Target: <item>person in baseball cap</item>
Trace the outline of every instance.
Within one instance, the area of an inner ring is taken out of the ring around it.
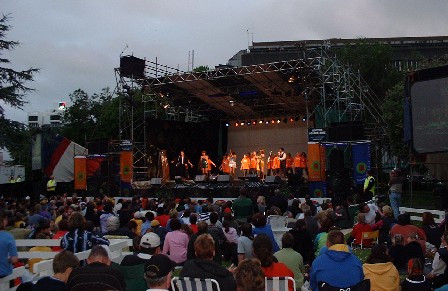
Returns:
[[[169,290],[171,280],[174,268],[176,264],[167,256],[163,254],[156,254],[151,257],[145,267],[144,273],[144,277],[146,281],[147,285],[149,289],[146,291],[157,290]]]
[[[131,266],[140,264],[144,264],[148,263],[148,261],[153,255],[161,253],[160,244],[160,238],[156,233],[150,232],[142,236],[139,246],[140,246],[139,250],[133,254],[125,256],[122,261],[120,265],[125,266]]]

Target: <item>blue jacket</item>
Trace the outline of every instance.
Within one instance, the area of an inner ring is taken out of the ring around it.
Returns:
[[[318,291],[318,282],[321,281],[325,282],[335,287],[346,288],[356,284],[363,280],[364,275],[361,261],[356,256],[349,252],[347,245],[333,245],[326,251],[317,257],[313,262],[310,274],[310,286],[313,291]]]

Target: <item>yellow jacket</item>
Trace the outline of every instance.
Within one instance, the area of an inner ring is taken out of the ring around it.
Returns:
[[[400,290],[400,279],[399,274],[395,266],[390,262],[386,262],[388,263],[363,264],[363,271],[366,279],[370,279],[371,291],[396,291]]]

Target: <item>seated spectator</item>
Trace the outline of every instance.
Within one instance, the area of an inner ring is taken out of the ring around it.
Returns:
[[[407,262],[408,260],[414,258],[418,258],[422,260],[423,262],[425,259],[425,253],[422,248],[420,243],[419,243],[417,234],[416,233],[412,233],[408,235],[407,239],[407,243],[405,246],[407,258]]]
[[[371,225],[366,223],[365,214],[361,212],[357,214],[357,223],[353,226],[351,235],[350,236],[347,242],[349,246],[354,240],[355,244],[361,244],[362,234],[364,232],[369,232],[373,231]],[[363,245],[367,246],[367,247],[371,245],[371,240],[363,240]]]
[[[398,222],[395,218],[391,207],[387,205],[386,205],[382,207],[382,212],[383,214],[381,219],[372,226],[373,231],[374,230],[379,230],[379,236],[378,241],[381,243],[386,243],[390,248],[391,244],[391,238],[389,234],[392,227],[394,225]]]
[[[224,244],[227,239],[223,232],[222,227],[217,224],[219,223],[220,225],[219,218],[219,214],[215,212],[211,212],[209,218],[208,232],[213,238],[215,242],[216,248],[215,261],[220,262],[221,262],[222,253],[223,253],[222,249]]]
[[[328,240],[327,239],[328,233],[333,226],[333,221],[327,217],[324,217],[322,221],[321,219],[319,232],[316,236],[314,240],[314,247],[315,253],[314,253],[316,257],[318,256],[327,249],[326,245]]]
[[[91,251],[87,260],[87,265],[73,270],[70,275],[67,284],[67,290],[73,291],[92,290],[122,290],[126,290],[126,283],[122,273],[117,269],[110,266],[111,262],[107,252],[105,248],[101,246],[94,246]]]
[[[287,232],[282,237],[282,249],[274,254],[278,261],[285,264],[294,274],[294,278],[296,283],[296,288],[300,290],[303,284],[304,279],[303,274],[305,271],[304,265],[303,258],[300,253],[296,252],[293,248],[294,244],[294,238],[291,233]]]
[[[196,240],[200,235],[209,233],[208,232],[208,225],[206,222],[202,221],[200,222],[199,222],[197,226],[198,228],[198,232],[192,235],[189,239],[187,250],[187,260],[190,260],[196,258],[194,247],[194,244]]]
[[[252,243],[253,245],[252,225],[250,223],[246,223],[241,226],[241,235],[238,239],[237,254],[238,252],[238,263],[239,263],[246,259],[250,259],[253,258],[253,248]]]
[[[165,227],[161,226],[160,222],[156,219],[154,219],[153,221],[152,219],[151,226],[152,232],[156,233],[160,238],[161,242],[161,246],[165,245],[164,244],[165,238],[168,231]]]
[[[231,272],[213,260],[215,253],[215,244],[211,235],[207,234],[202,234],[195,240],[194,246],[196,258],[192,260],[187,261],[183,267],[179,277],[208,278],[215,279],[218,283],[221,290],[236,290],[236,283]]]
[[[231,261],[234,265],[238,265],[237,253],[238,239],[238,235],[236,229],[232,227],[230,227],[230,223],[229,220],[224,220],[223,224],[224,230],[224,234],[226,238],[226,241],[224,242],[223,251],[224,259],[228,261]]]
[[[314,260],[314,256],[313,243],[310,235],[306,228],[306,224],[304,219],[300,219],[296,221],[296,222],[293,228],[288,232],[293,235],[294,239],[294,244],[293,248],[296,252],[300,253],[302,257],[305,264],[311,265],[312,261]]]
[[[141,230],[140,236],[141,234],[142,236],[148,232],[148,230],[151,230],[151,223],[153,219],[154,221],[154,213],[151,211],[147,211],[145,214],[145,220],[142,225]]]
[[[263,272],[266,277],[294,277],[294,273],[284,264],[277,261],[273,254],[273,247],[272,242],[268,235],[264,234],[259,234],[254,238],[253,245],[253,251],[256,258],[260,261]],[[289,286],[289,291],[293,290],[293,286],[291,283]]]
[[[392,245],[389,249],[389,255],[392,259],[392,261],[394,265],[400,273],[404,273],[407,267],[407,255],[406,250],[404,246],[404,239],[402,235],[400,234],[396,234],[392,239]]]
[[[141,237],[139,245],[139,249],[131,255],[126,255],[123,259],[120,265],[125,266],[130,266],[148,263],[149,259],[154,255],[160,253],[160,239],[158,235],[154,233],[150,232]]]
[[[421,239],[423,244],[423,246],[426,240],[426,236],[423,230],[423,229],[411,224],[410,215],[409,213],[403,213],[398,216],[397,223],[391,228],[390,235],[392,238],[395,234],[399,234],[403,235],[404,239],[405,245],[407,244],[407,237],[412,233],[417,234],[420,241]]]
[[[319,232],[319,226],[315,217],[313,216],[309,206],[307,204],[303,204],[301,208],[303,212],[304,217],[302,218],[305,220],[306,228],[310,235],[313,241],[314,241],[316,237]]]
[[[163,254],[169,255],[170,259],[177,263],[175,264],[182,265],[187,259],[187,250],[188,246],[189,238],[187,234],[180,230],[181,228],[181,221],[177,218],[173,218],[170,220],[170,224],[172,231],[167,233],[165,239],[163,249]]]
[[[189,217],[189,221],[190,227],[192,230],[194,234],[198,232],[197,222],[198,218],[196,214],[194,213],[192,213]]]
[[[365,215],[365,223],[371,225],[375,224],[377,215],[378,212],[379,214],[379,210],[378,207],[374,204],[368,204],[364,202],[363,202],[358,205],[358,209],[359,213],[364,213]]]
[[[113,210],[113,206],[109,203],[106,203],[103,208],[103,212],[100,216],[100,220],[101,230],[102,234],[106,234],[108,230],[107,229],[107,221],[109,217],[114,216]]]
[[[274,253],[280,249],[276,241],[271,227],[267,222],[266,218],[263,214],[259,213],[255,213],[252,218],[252,223],[254,227],[252,231],[254,236],[256,236],[260,234],[266,234],[271,240],[272,245]]]
[[[171,280],[173,275],[173,270],[176,264],[165,255],[161,254],[157,254],[152,256],[145,268],[144,277],[146,281],[148,287],[147,291],[151,291],[152,290],[156,291],[165,290],[169,290],[171,284]]]
[[[0,211],[0,278],[2,278],[12,274],[13,270],[13,264],[18,263],[18,255],[15,241],[13,236],[8,232],[4,230],[8,223],[7,215],[2,211]]]
[[[396,268],[392,263],[390,258],[387,253],[387,248],[384,244],[379,244],[373,246],[370,254],[365,264],[363,264],[363,270],[365,279],[370,279],[371,290],[394,290],[398,291],[400,287],[400,279],[399,274]]]
[[[85,230],[86,223],[84,218],[80,212],[74,212],[70,217],[68,221],[69,231],[65,234],[61,240],[60,244],[63,249],[70,251],[74,253],[85,251],[91,249],[93,246],[98,244],[103,245],[109,245],[109,240],[101,238],[95,235],[90,232]]]
[[[33,287],[32,291],[53,291],[66,290],[66,284],[71,273],[75,269],[79,266],[79,261],[77,257],[72,253],[64,250],[57,254],[56,254],[53,260],[53,269],[54,275],[50,276],[44,277],[38,280]]]
[[[428,291],[432,290],[431,287],[431,281],[427,280],[423,272],[424,266],[423,261],[417,258],[409,259],[408,266],[408,277],[402,282],[401,287],[401,291]]]
[[[59,230],[53,235],[52,239],[61,239],[68,231],[68,221],[67,219],[63,219],[59,222],[58,227]],[[52,246],[52,251],[60,251],[63,249],[59,246],[54,246],[53,248]]]
[[[31,248],[30,248],[29,252],[52,252],[52,251],[51,247],[45,246],[35,246]],[[30,258],[28,261],[28,265],[30,272],[35,273],[34,268],[34,264],[35,264],[45,259],[37,257],[35,257],[33,258]],[[40,240],[43,239],[50,239],[47,235],[43,233],[39,233],[35,238]]]
[[[115,216],[110,216],[107,220],[106,225],[107,231],[105,235],[108,236],[122,236],[126,237],[132,240],[135,236],[134,232],[127,228],[121,228],[119,227],[120,223],[119,218]]]
[[[441,239],[441,243],[440,247],[435,254],[432,264],[432,269],[430,273],[428,273],[426,277],[432,281],[433,288],[438,288],[444,285],[448,284],[448,276],[446,267],[448,262],[448,232],[445,231]]]
[[[322,281],[339,288],[347,288],[356,284],[362,281],[364,277],[361,261],[353,254],[349,251],[348,246],[345,244],[343,232],[336,230],[328,232],[327,239],[327,244],[328,249],[314,260],[310,272],[310,288],[313,290],[318,290],[318,282]]]
[[[137,225],[137,227],[135,231],[135,235],[139,235],[141,234],[142,224],[143,224],[142,215],[140,211],[136,211],[133,216],[133,218],[129,221],[134,221]]]
[[[424,231],[427,238],[427,242],[431,243],[433,245],[437,248],[439,248],[441,243],[442,229],[435,223],[433,214],[430,212],[424,212],[422,215],[422,227]]]
[[[238,291],[248,291],[261,290],[265,290],[265,277],[258,260],[248,260],[241,261],[235,271],[235,279]]]

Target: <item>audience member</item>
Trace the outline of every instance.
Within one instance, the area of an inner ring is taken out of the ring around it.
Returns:
[[[426,236],[423,230],[423,229],[411,224],[410,215],[409,213],[403,213],[398,216],[397,223],[391,228],[390,235],[392,237],[396,234],[401,234],[403,235],[405,244],[407,244],[407,237],[412,233],[417,234],[419,239],[423,241],[423,245],[426,240]]]
[[[111,266],[110,267],[111,262],[106,249],[102,246],[97,245],[93,247],[87,259],[87,265],[73,270],[70,275],[67,284],[67,290],[72,291],[95,290],[95,291],[100,290],[126,290],[126,282],[121,272],[117,269]]]
[[[425,259],[425,253],[422,248],[421,244],[419,243],[417,234],[413,233],[412,233],[408,235],[407,240],[407,244],[405,244],[405,248],[407,257],[406,261],[407,261],[412,258],[420,258],[423,262]]]
[[[244,223],[247,222],[247,217],[248,217],[253,214],[254,207],[251,199],[247,198],[247,189],[243,188],[241,189],[240,190],[240,196],[236,199],[233,201],[232,208],[234,215],[235,219],[240,223]]]
[[[172,218],[170,221],[170,226],[173,231],[167,233],[165,239],[162,253],[167,255],[169,254],[170,259],[177,263],[175,264],[182,265],[187,259],[187,250],[188,246],[189,238],[187,234],[180,230],[181,228],[181,221],[177,218]]]
[[[400,279],[399,274],[396,268],[391,261],[393,260],[388,256],[387,251],[387,247],[382,244],[377,244],[372,247],[371,253],[368,258],[365,264],[362,265],[365,279],[370,279],[371,290],[394,290],[398,291],[400,287]]]
[[[268,235],[264,234],[258,234],[253,241],[253,251],[256,258],[260,260],[262,270],[266,277],[294,277],[294,273],[284,264],[276,261],[276,259],[273,254],[273,246],[272,241]],[[293,284],[289,284],[289,290],[292,291],[293,289]]]
[[[241,226],[241,235],[238,239],[237,254],[238,252],[238,261],[239,263],[244,260],[253,258],[253,248],[252,243],[253,245],[252,225],[250,223],[246,223]]]
[[[238,291],[250,291],[261,290],[259,291],[265,290],[265,277],[259,261],[255,259],[250,260],[246,259],[239,263],[239,264],[235,271],[235,279]]]
[[[303,259],[304,263],[310,265],[314,259],[314,254],[313,243],[310,235],[306,228],[306,224],[304,219],[300,219],[296,221],[296,222],[293,228],[289,231],[293,236],[294,240],[294,244],[293,248],[296,252],[300,253]]]
[[[431,280],[433,288],[438,288],[448,283],[447,265],[448,261],[448,232],[445,231],[441,239],[441,243],[440,247],[435,254],[432,264],[432,268],[431,272],[427,274],[427,278]]]
[[[382,207],[382,214],[381,220],[377,221],[372,227],[372,230],[379,230],[379,236],[378,241],[381,243],[386,243],[390,248],[391,244],[391,237],[389,234],[392,226],[396,224],[397,222],[396,218],[395,218],[391,207],[387,205],[386,205]]]
[[[142,235],[142,236],[148,232],[148,230],[151,230],[151,223],[153,219],[154,221],[154,213],[151,211],[147,211],[145,214],[145,223],[144,221],[141,228],[141,232],[140,235]]]
[[[354,254],[350,253],[349,249],[344,240],[344,236],[342,232],[337,230],[333,230],[328,233],[326,245],[329,249],[315,259],[311,267],[310,276],[310,286],[312,290],[318,290],[318,282],[322,281],[339,288],[347,288],[356,284],[363,280],[364,276],[361,262]]]
[[[123,259],[120,265],[125,266],[129,266],[148,263],[149,259],[154,255],[160,253],[160,239],[158,235],[154,233],[150,232],[142,236],[139,245],[139,250],[130,255],[126,255]]]
[[[160,254],[156,254],[149,260],[145,268],[144,278],[145,278],[148,287],[147,291],[154,291],[169,290],[173,274],[173,270],[176,264],[172,261],[166,255]]]
[[[280,249],[276,241],[271,227],[267,222],[266,218],[263,214],[259,213],[255,213],[252,218],[252,223],[254,227],[252,231],[254,236],[254,237],[259,235],[262,234],[266,234],[271,240],[273,251],[276,252]]]
[[[426,279],[425,275],[423,273],[424,266],[423,262],[418,258],[413,258],[408,261],[408,277],[402,282],[401,287],[401,291],[428,291],[432,290],[430,281]]]
[[[296,288],[301,289],[304,280],[303,273],[305,273],[303,258],[300,253],[296,252],[293,248],[294,244],[294,238],[291,233],[287,232],[282,237],[282,249],[274,253],[274,256],[277,258],[278,262],[284,263],[294,274],[294,278],[296,283]]]
[[[441,228],[435,223],[433,214],[430,212],[424,212],[422,215],[422,227],[427,238],[427,242],[428,242],[433,245],[437,248],[439,248],[441,243],[441,238],[443,233]]]
[[[349,246],[354,240],[355,244],[361,244],[362,234],[364,232],[369,232],[373,231],[371,225],[366,223],[365,213],[360,212],[357,216],[357,223],[353,226],[351,234],[347,242]],[[367,247],[371,245],[371,240],[363,240],[363,245],[367,246]]]
[[[53,269],[54,275],[41,278],[34,285],[32,291],[57,291],[66,290],[66,284],[71,273],[75,269],[79,266],[79,261],[77,257],[72,253],[64,250],[55,255],[53,262]]]
[[[185,263],[180,274],[180,277],[208,278],[215,279],[218,283],[221,290],[236,290],[236,285],[235,280],[231,272],[212,259],[215,255],[215,243],[211,235],[207,234],[203,234],[198,237],[194,243],[194,246],[196,258],[188,261]]]
[[[374,204],[362,202],[358,206],[358,211],[365,214],[365,222],[370,225],[374,225],[376,221],[377,213],[379,213],[379,211],[378,207]]]
[[[395,234],[392,239],[392,245],[389,249],[389,255],[392,259],[392,261],[394,265],[400,273],[404,273],[407,269],[407,260],[408,256],[406,252],[406,250],[404,246],[404,239],[402,235],[400,234]]]
[[[15,241],[13,236],[8,232],[5,229],[8,223],[8,220],[6,214],[0,210],[0,278],[2,278],[12,274],[13,270],[13,264],[17,263],[18,259],[18,255]]]

